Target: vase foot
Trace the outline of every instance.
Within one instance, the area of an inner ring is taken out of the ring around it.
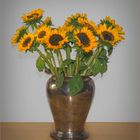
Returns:
[[[55,131],[51,133],[51,137],[55,140],[86,140],[89,136],[89,134],[83,131],[81,132],[70,132],[72,131],[69,132]]]

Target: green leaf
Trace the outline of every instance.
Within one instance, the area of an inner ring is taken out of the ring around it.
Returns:
[[[101,65],[100,66],[100,71],[101,75],[105,72],[107,71],[107,65],[106,61],[102,61]]]
[[[45,68],[45,63],[43,59],[39,56],[36,62],[36,66],[39,72],[43,71]]]
[[[87,62],[93,55],[93,51],[89,52],[90,53],[85,53],[83,50],[80,55],[81,55],[82,60]]]
[[[56,76],[56,80],[55,85],[56,83],[57,88],[59,88],[63,85],[64,77],[62,70],[63,69],[58,68],[57,72],[58,70],[58,74]]]
[[[34,27],[35,29],[34,25],[35,24],[31,24],[32,31],[34,31]]]
[[[107,51],[104,49],[103,49],[98,57],[98,59],[102,62],[106,61],[105,62],[107,63],[108,62]]]
[[[92,68],[92,75],[95,76],[99,73],[101,73],[101,75],[105,72],[107,71],[107,61],[104,59],[96,59],[96,60]]]
[[[94,64],[92,68],[92,75],[95,76],[100,72],[100,63],[99,59],[96,59]]]
[[[80,76],[75,76],[71,78],[68,84],[69,92],[70,94],[68,95],[72,96],[77,95],[79,91],[81,91],[83,88],[83,82]]]

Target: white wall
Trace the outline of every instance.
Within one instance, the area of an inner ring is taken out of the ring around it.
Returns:
[[[94,78],[96,86],[96,93],[94,101],[88,117],[88,121],[99,121],[108,122],[112,121],[119,122],[135,122],[139,121],[139,94],[140,90],[139,86],[140,78],[139,70],[140,72],[139,54],[140,50],[139,41],[139,30],[138,15],[139,6],[138,4],[139,0],[88,0],[84,1],[78,0],[31,0],[2,0],[0,4],[3,8],[2,13],[1,20],[4,20],[3,24],[0,28],[2,28],[3,39],[0,46],[2,51],[2,56],[1,54],[2,62],[1,67],[3,68],[1,80],[3,83],[2,87],[4,87],[0,89],[1,98],[0,96],[2,110],[0,113],[2,116],[2,121],[44,121],[52,121],[52,116],[47,101],[45,89],[46,83],[49,77],[46,74],[40,73],[36,70],[35,65],[36,55],[19,53],[16,48],[12,47],[9,40],[11,36],[15,31],[15,29],[21,25],[20,16],[28,10],[36,8],[42,8],[46,11],[45,15],[52,16],[53,21],[57,26],[63,24],[65,18],[69,15],[76,12],[86,12],[89,16],[89,18],[95,20],[96,24],[102,18],[108,15],[116,19],[119,24],[123,26],[126,33],[126,40],[121,43],[116,48],[113,54],[110,59],[109,67],[107,72],[102,78],[98,76],[99,77]]]
[[[140,92],[139,94],[139,123],[140,121]],[[139,19],[138,17],[139,20],[139,24],[140,22],[140,15],[139,13]],[[140,133],[140,124],[139,126],[139,135]],[[140,6],[140,0],[139,0],[138,4],[139,3],[138,5]],[[139,63],[140,65],[140,60]],[[140,9],[139,10],[140,12]],[[139,83],[140,83],[140,82],[139,81]],[[139,136],[139,138],[140,138],[140,137]]]
[[[2,59],[2,49],[3,41],[3,37],[2,32],[3,34],[2,28],[1,28],[3,24],[1,20],[0,25],[0,43],[1,41],[0,46],[0,123],[2,120],[2,93],[3,95],[2,90],[2,86],[3,88],[2,83],[3,79],[2,78],[2,72],[3,74],[2,69],[2,62],[3,64]],[[0,3],[0,17],[2,17],[2,9],[3,11],[2,6]]]

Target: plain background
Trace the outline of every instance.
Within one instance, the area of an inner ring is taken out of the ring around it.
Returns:
[[[10,38],[17,28],[22,25],[20,17],[22,14],[36,8],[41,8],[45,10],[45,15],[52,16],[53,23],[57,26],[63,24],[65,18],[69,15],[76,12],[84,12],[88,14],[89,18],[99,24],[99,20],[108,15],[116,19],[117,23],[123,26],[126,33],[126,39],[116,47],[113,54],[110,58],[110,61],[107,73],[102,77],[98,76],[94,79],[96,86],[96,94],[87,121],[94,122],[92,121],[101,122],[138,122],[140,117],[139,116],[140,110],[139,104],[140,100],[139,96],[140,88],[140,65],[139,56],[140,52],[139,37],[140,34],[139,29],[139,0],[38,0],[1,0],[0,3],[0,64],[0,121],[5,121],[28,122],[26,121],[36,122],[53,121],[50,109],[47,101],[45,88],[49,76],[43,73],[39,73],[35,67],[35,62],[38,54],[26,54],[18,52],[16,47],[12,47],[10,43]]]

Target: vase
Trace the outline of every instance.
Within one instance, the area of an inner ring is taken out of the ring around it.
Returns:
[[[55,126],[55,130],[51,132],[50,136],[54,139],[57,140],[84,140],[88,138],[89,136],[90,135],[86,132],[85,131],[84,127],[85,123],[90,107],[91,106],[95,91],[95,87],[94,82],[90,77],[82,77],[83,83],[84,85],[82,89],[79,93],[74,96],[70,96],[69,93],[68,83],[71,77],[65,77],[64,80],[63,85],[59,88],[57,88],[55,83],[56,79],[53,75],[48,81],[47,84],[47,94],[49,103],[52,113],[54,121]]]

